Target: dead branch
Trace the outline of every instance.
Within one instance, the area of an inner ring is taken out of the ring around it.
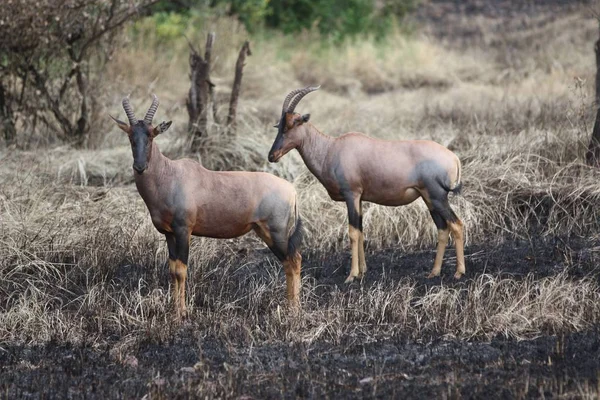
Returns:
[[[210,96],[212,90],[210,80],[210,63],[212,55],[212,49],[215,37],[215,33],[211,32],[207,36],[204,58],[196,51],[190,43],[190,76],[191,84],[186,103],[189,115],[188,130],[192,138],[192,143],[191,150],[196,153],[199,150],[201,137],[206,134],[208,122],[207,113]]]
[[[231,96],[228,116],[227,120],[227,124],[231,132],[235,132],[236,126],[237,105],[241,88],[242,79],[243,73],[243,69],[245,64],[245,60],[247,56],[251,56],[251,52],[249,42],[246,40],[241,49],[236,63],[234,83],[233,84]]]

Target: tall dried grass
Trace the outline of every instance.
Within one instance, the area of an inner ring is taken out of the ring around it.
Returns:
[[[464,193],[450,200],[466,226],[467,244],[500,242],[508,237],[539,235],[594,235],[600,228],[600,173],[581,164],[592,112],[584,105],[592,89],[589,81],[575,86],[572,74],[579,71],[588,76],[590,71],[570,62],[572,53],[583,59],[590,50],[585,42],[568,43],[564,36],[545,38],[544,47],[554,49],[553,68],[526,67],[533,75],[515,73],[482,48],[465,51],[441,47],[430,39],[396,33],[386,45],[367,40],[332,48],[319,48],[307,39],[291,44],[280,36],[255,43],[245,71],[237,136],[227,136],[216,122],[199,159],[209,168],[222,169],[267,170],[293,181],[298,190],[301,213],[306,223],[308,254],[346,250],[346,207],[331,201],[294,152],[274,166],[265,160],[275,132],[271,129],[285,92],[306,83],[323,83],[323,90],[304,99],[299,110],[312,113],[311,122],[333,136],[355,129],[381,138],[432,138],[456,150],[463,161]],[[35,343],[53,339],[72,342],[118,338],[115,352],[124,352],[141,340],[165,341],[173,330],[167,309],[166,245],[154,228],[132,182],[130,149],[126,138],[106,119],[106,132],[96,150],[78,151],[62,148],[34,152],[0,153],[0,342]],[[594,279],[575,280],[564,274],[541,279],[530,276],[520,279],[483,274],[461,286],[440,286],[421,291],[416,281],[409,278],[395,283],[384,277],[370,288],[326,289],[311,274],[303,277],[303,312],[291,318],[283,309],[283,280],[279,264],[257,250],[265,247],[252,236],[232,241],[193,239],[189,297],[192,328],[244,346],[261,341],[320,341],[369,340],[399,335],[411,338],[447,335],[464,339],[489,339],[499,334],[520,339],[550,333],[579,330],[600,322],[600,291]],[[134,108],[143,110],[152,91],[163,100],[157,118],[174,120],[173,129],[156,140],[165,153],[175,158],[185,154],[186,139],[187,44],[183,38],[167,49],[152,41],[151,28],[116,56],[108,75],[106,107],[114,115],[121,114],[119,97],[131,91]],[[408,251],[435,246],[435,228],[424,205],[419,201],[400,209],[368,205],[364,214],[369,251],[394,246]],[[230,19],[215,21],[217,34],[214,78],[220,92],[227,92],[233,77],[231,70],[243,30]],[[210,26],[189,32],[195,44],[203,43],[202,32],[214,29]],[[570,46],[563,55],[555,46]],[[571,30],[574,37],[588,25]],[[510,67],[521,72],[519,63]]]

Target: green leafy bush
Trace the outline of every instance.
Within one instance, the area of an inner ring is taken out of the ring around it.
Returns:
[[[361,34],[375,34],[377,38],[384,36],[390,29],[396,20],[404,16],[415,8],[419,0],[385,0],[381,1],[371,0],[213,0],[209,2],[201,0],[190,0],[176,3],[163,1],[157,4],[155,10],[160,15],[170,15],[174,12],[184,17],[189,15],[192,10],[210,11],[212,13],[226,13],[230,15],[236,15],[249,32],[255,32],[266,26],[289,34],[315,28],[322,34],[336,40]],[[165,37],[174,34],[178,31],[176,18],[170,17],[161,17],[159,21],[163,27]]]
[[[191,17],[187,14],[172,12],[160,12],[153,15],[152,22],[156,29],[156,34],[159,39],[167,40],[172,39],[176,39],[184,35],[189,21]]]

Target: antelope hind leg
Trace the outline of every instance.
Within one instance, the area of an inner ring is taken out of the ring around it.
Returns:
[[[286,292],[288,303],[292,309],[297,309],[300,307],[300,298],[301,276],[301,267],[302,257],[297,251],[294,255],[289,255],[283,262],[284,269],[286,277]]]
[[[286,295],[289,306],[293,309],[299,308],[300,304],[301,274],[301,267],[302,257],[298,250],[294,250],[293,254],[289,254],[291,236],[286,238],[284,237],[282,232],[286,232],[288,228],[275,225],[278,222],[276,221],[270,225],[263,223],[257,223],[254,229],[255,233],[260,237],[275,255],[283,264],[286,280]]]
[[[361,256],[364,263],[364,249],[362,249],[362,257],[361,254],[361,247],[363,243],[361,239],[362,235],[362,216],[360,212],[361,208],[360,195],[352,194],[346,194],[345,197],[348,211],[349,229],[349,236],[351,244],[351,268],[350,273],[344,283],[350,283],[354,281],[354,279],[362,277],[361,270]],[[367,265],[363,265],[365,271]]]
[[[451,208],[446,198],[441,201],[433,202],[433,207],[430,208],[430,212],[435,223],[438,229],[438,242],[436,258],[434,263],[434,267],[429,277],[437,276],[440,272],[444,253],[448,240],[449,234],[452,234],[455,244],[457,263],[456,272],[454,276],[455,279],[460,279],[465,273],[464,247],[463,224]]]
[[[449,227],[453,237],[455,245],[457,262],[456,272],[454,276],[455,279],[460,279],[466,272],[464,254],[464,234],[463,232],[464,226],[461,220],[457,218],[455,222],[450,222]]]
[[[349,228],[349,235],[351,243],[351,270],[349,275],[345,281],[345,283],[349,283],[353,282],[355,278],[360,278],[359,256],[360,250],[359,251],[360,235],[361,235],[359,230],[350,225]]]
[[[432,278],[440,275],[441,271],[441,268],[446,247],[448,242],[449,236],[449,229],[438,229],[438,241],[437,246],[436,255],[433,268],[431,272],[428,276],[428,278]]]

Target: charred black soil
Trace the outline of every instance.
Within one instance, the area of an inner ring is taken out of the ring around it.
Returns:
[[[124,338],[113,332],[104,336],[100,332],[78,344],[66,343],[54,340],[44,345],[2,343],[0,347],[0,387],[3,398],[140,398],[148,394],[155,398],[225,397],[230,398],[441,398],[480,398],[551,397],[563,394],[569,397],[593,396],[599,394],[600,358],[600,333],[598,325],[579,331],[551,332],[529,340],[514,340],[499,335],[489,341],[476,337],[467,340],[432,334],[414,340],[408,332],[389,337],[376,334],[368,339],[347,335],[337,342],[324,339],[309,341],[259,340],[248,345],[247,341],[233,337],[215,337],[191,320],[172,328],[167,336],[140,332],[126,352],[116,352],[113,346]],[[553,238],[528,241],[508,241],[497,246],[481,245],[468,247],[468,275],[457,283],[452,278],[454,265],[451,248],[440,279],[425,280],[432,263],[433,251],[425,251],[406,254],[392,249],[368,253],[369,272],[364,280],[348,287],[341,284],[347,272],[348,257],[346,253],[324,255],[314,254],[306,257],[304,274],[317,282],[318,292],[345,291],[362,285],[366,289],[383,279],[413,279],[419,293],[437,285],[465,285],[482,274],[496,275],[518,280],[528,277],[535,280],[566,273],[572,280],[589,279],[600,281],[598,262],[600,255],[600,241],[576,238]]]
[[[271,398],[292,397],[307,398],[371,398],[439,398],[445,396],[456,398],[528,398],[551,397],[566,393],[579,396],[596,393],[600,368],[600,339],[597,329],[563,336],[549,336],[527,341],[516,342],[499,338],[488,343],[439,340],[420,343],[391,339],[362,346],[334,347],[321,343],[310,346],[279,344],[266,344],[253,348],[229,348],[217,338],[198,339],[182,333],[170,343],[162,345],[141,345],[135,356],[123,363],[115,362],[106,349],[52,344],[42,347],[10,347],[3,349],[2,388],[5,398],[140,398],[147,394],[157,398],[220,397]]]

